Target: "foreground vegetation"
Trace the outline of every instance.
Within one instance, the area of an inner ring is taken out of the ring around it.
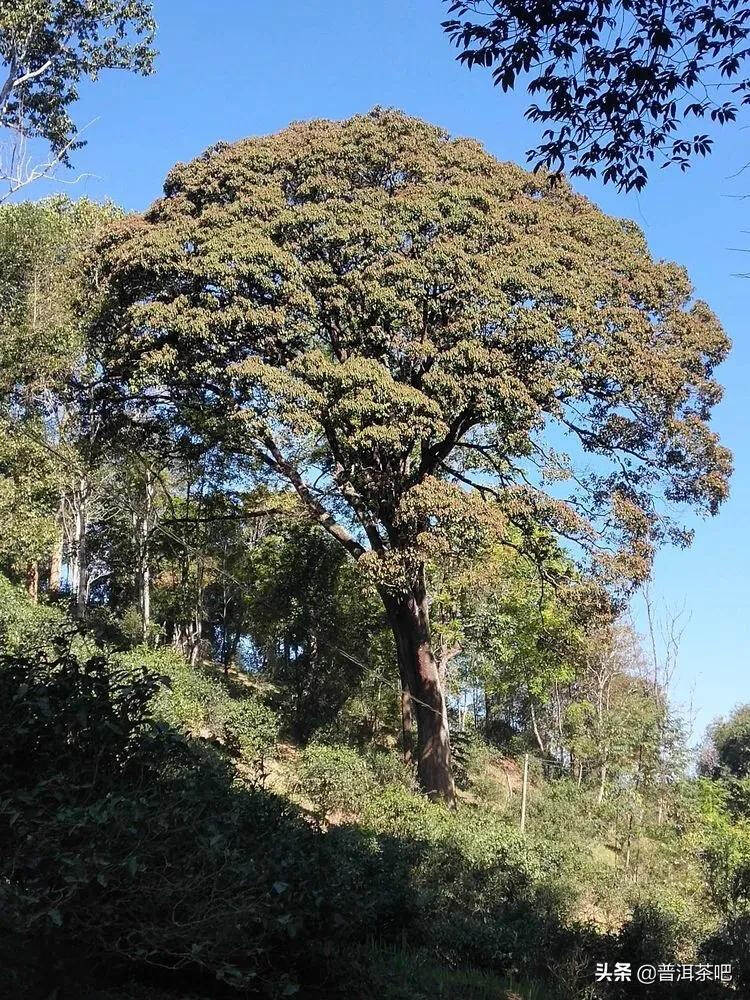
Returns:
[[[732,778],[721,753],[749,736],[746,714],[714,743],[715,777],[681,780],[662,819],[646,818],[630,844],[631,866],[626,869],[623,801],[614,795],[597,805],[597,785],[537,774],[532,784],[526,837],[518,830],[518,775],[511,759],[470,727],[466,734],[459,806],[453,811],[420,796],[386,726],[375,741],[344,727],[304,745],[292,742],[272,704],[290,696],[289,689],[209,663],[191,665],[176,650],[138,647],[103,650],[60,611],[33,605],[7,583],[1,589],[4,654],[0,663],[0,705],[5,721],[1,759],[2,951],[13,997],[95,997],[110,1000],[228,996],[577,997],[628,995],[628,984],[607,984],[598,994],[593,975],[596,962],[733,962],[736,989],[747,990],[750,863],[747,779]],[[724,996],[715,984],[657,984],[642,995]]]

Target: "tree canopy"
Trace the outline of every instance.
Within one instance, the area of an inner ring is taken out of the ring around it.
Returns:
[[[300,122],[275,135],[217,146],[169,173],[163,195],[145,215],[126,217],[112,205],[58,198],[0,206],[0,958],[6,997],[117,1000],[321,997],[362,1000],[624,999],[650,969],[643,995],[686,1000],[750,996],[750,705],[711,726],[698,778],[688,771],[687,727],[669,704],[682,630],[682,611],[660,619],[645,588],[648,654],[624,616],[627,592],[648,578],[657,545],[689,542],[688,516],[714,514],[727,494],[732,458],[709,425],[728,339],[679,266],[653,260],[637,226],[607,216],[546,169],[531,174],[401,112],[378,109],[344,122]],[[4,179],[24,183],[25,140],[46,139],[60,163],[78,143],[68,112],[79,78],[107,65],[150,70],[150,6],[135,0],[0,0],[0,55],[9,70],[0,117],[11,108],[22,168]],[[641,59],[637,30],[617,72]],[[587,7],[551,33],[558,46]],[[714,7],[695,16],[721,35]],[[514,12],[523,25],[541,8]]]
[[[718,719],[709,727],[707,753],[705,757],[703,769],[713,777],[728,775],[741,779],[750,778],[750,705],[744,704],[736,707],[726,719]]]
[[[540,100],[527,108],[526,118],[546,125],[540,144],[528,152],[529,159],[557,170],[569,166],[572,176],[601,177],[623,189],[641,189],[647,182],[649,164],[660,161],[687,169],[692,157],[709,153],[714,139],[707,133],[690,134],[689,121],[707,118],[721,125],[736,120],[740,106],[750,102],[747,68],[750,9],[738,0],[672,0],[668,2],[607,0],[517,2],[505,0],[447,0],[450,16],[442,25],[458,48],[460,61],[466,65],[490,68],[495,84],[508,91],[523,77],[530,95]]]
[[[144,216],[127,220],[111,237],[103,266],[108,284],[97,333],[124,379],[135,356],[142,379],[165,389],[172,411],[209,435],[219,422],[223,442],[292,484],[311,513],[358,558],[367,546],[382,557],[391,583],[427,553],[481,536],[490,516],[528,529],[531,518],[595,548],[608,535],[630,542],[628,568],[643,577],[651,542],[679,530],[656,500],[690,503],[713,514],[725,495],[730,458],[706,423],[721,393],[711,371],[726,356],[728,341],[709,308],[695,301],[684,270],[652,260],[638,227],[606,216],[571,189],[494,160],[475,141],[450,139],[438,129],[395,112],[377,111],[344,123],[318,122],[296,125],[275,136],[218,147],[170,173],[163,198]],[[588,453],[614,462],[612,469],[595,462],[584,479],[574,476],[570,457],[544,447],[541,431],[556,422]],[[558,498],[561,481],[574,487],[567,504]],[[532,486],[534,460],[541,474]]]

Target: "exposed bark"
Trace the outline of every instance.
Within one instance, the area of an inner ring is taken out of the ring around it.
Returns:
[[[533,731],[538,745],[541,753],[545,757],[547,752],[539,730],[536,715],[533,699],[530,702],[530,711]]]
[[[300,499],[315,521],[343,546],[354,559],[360,558],[366,550],[343,525],[339,524],[333,516],[317,498],[292,462],[287,461],[271,435],[264,437],[264,443],[268,450],[268,454],[260,454],[261,459],[273,470],[282,474],[288,479]]]
[[[141,622],[142,637],[145,642],[148,638],[151,620],[151,575],[150,571],[151,539],[155,487],[151,471],[147,470],[144,486],[143,507],[133,509],[132,519],[136,558],[136,584]]]
[[[62,569],[64,550],[64,537],[61,524],[58,522],[57,526],[58,534],[50,558],[49,589],[51,593],[56,594],[60,592],[62,583]]]
[[[201,652],[202,634],[201,621],[194,617],[191,621],[175,623],[172,644],[193,666],[197,663]]]
[[[610,694],[612,675],[612,656],[603,659],[599,665],[596,677],[597,688],[596,695],[596,731],[599,743],[600,771],[600,786],[597,800],[600,806],[604,799],[610,753],[610,745],[606,730],[605,721],[610,709]]]
[[[26,590],[27,594],[34,604],[38,602],[39,578],[39,566],[37,560],[31,562],[27,565],[26,576]]]
[[[452,660],[462,652],[460,644],[456,644],[447,648],[442,648],[436,658],[441,686],[444,688],[448,667]]]
[[[562,697],[559,685],[557,681],[554,682],[554,695],[556,734],[558,746],[559,761],[562,767],[565,763],[565,738],[563,730],[563,714]]]
[[[600,771],[600,782],[597,802],[600,806],[603,801],[606,787],[607,767],[606,763],[602,763]]]
[[[631,855],[633,836],[634,817],[632,807],[631,809],[628,822],[628,829],[626,841],[625,864],[626,870],[629,870],[631,866]]]
[[[416,756],[418,777],[422,788],[428,796],[451,803],[455,802],[455,787],[452,773],[450,739],[442,675],[448,662],[439,662],[431,643],[426,589],[423,582],[399,598],[386,590],[381,592],[396,642],[402,690],[402,721],[405,757],[413,755],[413,719],[417,726]],[[313,518],[357,560],[364,554],[366,549],[323,505],[292,463],[287,460],[270,433],[262,439],[266,452],[260,456],[267,465],[286,477]],[[383,542],[375,522],[353,487],[344,479],[338,466],[334,476],[342,494],[358,516],[374,551],[381,551]]]
[[[455,800],[455,788],[452,771],[450,739],[446,704],[438,663],[431,647],[427,598],[424,588],[416,588],[413,592],[402,598],[384,597],[386,607],[395,638],[403,690],[407,692],[411,710],[417,722],[417,771],[421,787],[430,798],[442,800],[452,804]]]
[[[411,698],[406,679],[402,675],[400,696],[401,700],[402,742],[402,749],[404,762],[410,766],[414,761],[414,718]]]
[[[141,564],[139,603],[141,616],[142,636],[145,642],[148,638],[151,620],[150,582],[150,567],[147,559]]]

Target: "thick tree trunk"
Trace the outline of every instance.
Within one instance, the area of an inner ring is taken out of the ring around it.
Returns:
[[[446,704],[438,664],[431,647],[426,594],[422,591],[413,593],[401,599],[384,598],[390,622],[395,637],[403,690],[407,693],[410,706],[417,723],[417,770],[421,787],[430,798],[442,800],[452,804],[455,799],[455,789],[452,772],[450,739]]]
[[[50,560],[49,589],[51,593],[56,594],[60,592],[61,588],[63,553],[63,541],[61,536],[56,542]]]

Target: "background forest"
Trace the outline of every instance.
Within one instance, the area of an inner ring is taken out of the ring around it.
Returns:
[[[730,348],[719,322],[678,265],[654,260],[638,226],[606,215],[558,176],[497,161],[478,144],[396,111],[378,108],[345,121],[300,122],[272,136],[220,144],[169,172],[162,197],[141,215],[83,198],[6,199],[0,206],[0,947],[4,997],[46,1000],[207,1000],[222,997],[539,998],[750,997],[750,705],[714,722],[697,753],[671,693],[684,622],[647,598],[654,553],[664,544],[689,545],[688,512],[714,516],[728,494],[732,458],[710,425],[721,389],[713,374]],[[61,66],[53,33],[18,32],[37,10],[0,11],[10,81],[0,92],[0,114],[19,142],[44,138],[53,155],[43,174],[77,148],[69,112],[79,78],[109,67],[151,71],[149,7],[111,3],[95,14],[55,8],[79,46]],[[659,969],[648,986],[609,975],[619,962]],[[646,592],[648,635],[639,636],[627,616],[632,594]],[[38,179],[33,169],[4,175],[11,196]],[[637,187],[630,162],[610,179]]]

